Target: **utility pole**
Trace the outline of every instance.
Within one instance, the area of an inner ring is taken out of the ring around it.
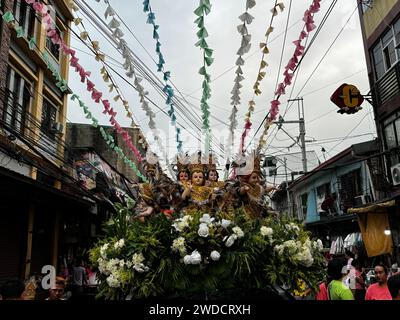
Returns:
[[[305,130],[304,109],[303,99],[301,96],[300,98],[292,99],[288,100],[288,102],[293,102],[297,101],[298,105],[298,112],[299,120],[297,121],[290,121],[292,123],[299,123],[299,138],[301,143],[300,145],[302,156],[303,172],[307,174],[307,156],[306,151]],[[288,123],[289,121],[282,121]]]
[[[288,184],[287,167],[287,160],[285,156],[284,158],[285,175],[286,185],[287,198],[288,208],[288,216],[291,217],[291,211],[290,194],[288,188]]]

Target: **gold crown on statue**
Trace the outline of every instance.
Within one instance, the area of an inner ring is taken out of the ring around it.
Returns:
[[[178,173],[184,171],[188,170],[189,158],[188,154],[178,154],[176,157],[176,169]]]
[[[199,151],[190,156],[189,163],[188,167],[191,174],[195,172],[201,172],[205,173],[205,169],[207,168],[207,163],[204,159],[202,155],[201,151]]]
[[[212,171],[212,170],[216,171],[217,170],[216,159],[215,154],[214,156],[211,152],[209,155],[208,170],[208,171]]]

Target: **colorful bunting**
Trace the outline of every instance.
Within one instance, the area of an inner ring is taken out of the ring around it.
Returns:
[[[265,144],[265,138],[271,125],[276,119],[279,113],[279,108],[280,102],[279,100],[280,96],[286,94],[285,89],[292,83],[292,79],[295,71],[298,67],[299,59],[304,53],[305,47],[301,45],[302,40],[306,39],[311,31],[315,29],[314,20],[314,14],[320,10],[320,4],[321,0],[314,0],[310,6],[304,13],[303,20],[305,23],[303,29],[300,34],[298,39],[292,42],[295,46],[294,52],[284,69],[283,76],[284,74],[284,80],[278,84],[275,94],[278,97],[272,101],[270,107],[267,120],[264,125],[264,129],[262,134],[259,140],[259,148],[262,148]]]
[[[177,127],[176,122],[176,115],[174,111],[173,104],[174,92],[171,86],[167,84],[171,76],[170,71],[164,71],[165,60],[162,53],[161,48],[160,37],[158,32],[159,26],[155,22],[156,17],[151,7],[150,0],[143,0],[143,10],[147,15],[147,24],[151,24],[153,27],[153,39],[156,40],[156,53],[158,56],[157,71],[163,73],[163,78],[165,83],[163,90],[166,96],[165,102],[169,107],[168,115],[170,116],[171,124],[175,126],[177,147],[178,153],[182,151],[182,145],[183,143],[180,137],[180,128]],[[149,124],[153,126],[154,121],[151,117]]]
[[[208,153],[210,149],[210,142],[211,132],[209,120],[210,111],[209,110],[208,100],[211,96],[210,80],[210,76],[207,72],[207,67],[211,66],[214,61],[212,57],[213,50],[209,48],[208,44],[205,39],[209,35],[207,30],[204,24],[205,16],[209,14],[211,10],[211,4],[209,0],[200,0],[199,5],[194,12],[196,16],[198,16],[194,22],[199,29],[197,33],[198,41],[195,45],[203,50],[203,66],[199,70],[199,74],[203,76],[204,79],[202,84],[203,92],[201,100],[201,105],[203,126],[202,127],[204,131],[205,135],[205,152]]]

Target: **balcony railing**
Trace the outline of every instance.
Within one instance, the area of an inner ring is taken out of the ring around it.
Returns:
[[[375,83],[374,90],[374,97],[376,101],[376,104],[378,107],[382,105],[390,99],[396,95],[400,93],[400,62],[399,62],[394,66],[380,79]]]

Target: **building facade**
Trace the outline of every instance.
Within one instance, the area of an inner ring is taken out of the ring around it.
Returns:
[[[381,180],[378,185],[381,198],[395,201],[395,208],[390,209],[389,217],[395,251],[399,254],[400,208],[399,204],[400,188],[400,2],[395,0],[376,0],[362,1],[358,0],[360,21],[363,39],[374,112],[381,154],[381,158],[376,159],[377,164],[376,169],[380,174]]]
[[[87,216],[97,202],[93,195],[77,185],[74,177],[69,174],[68,168],[73,166],[64,158],[67,103],[69,90],[63,92],[55,85],[55,81],[42,56],[46,54],[60,73],[61,77],[68,80],[69,63],[68,57],[61,55],[57,47],[48,39],[42,22],[32,7],[23,0],[1,0],[1,16],[8,11],[12,12],[16,22],[24,31],[23,37],[17,37],[15,30],[1,18],[0,53],[0,213],[0,282],[7,279],[18,277],[23,279],[33,274],[40,274],[44,264],[57,266],[60,240],[67,227],[66,221],[71,212]],[[57,30],[66,44],[70,43],[70,28],[73,16],[65,0],[43,1],[49,5],[50,13],[57,26]],[[36,45],[30,48],[29,41],[34,38]]]

